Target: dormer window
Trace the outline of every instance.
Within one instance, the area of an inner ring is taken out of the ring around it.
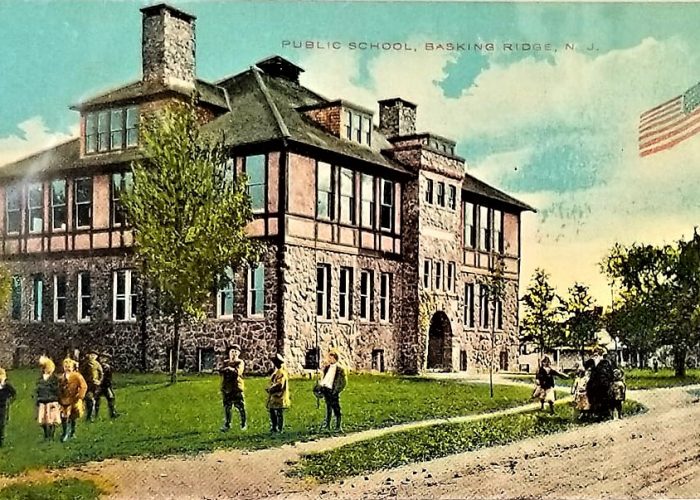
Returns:
[[[348,140],[371,147],[372,123],[371,117],[346,108],[344,113],[345,123],[345,136]]]
[[[85,154],[91,154],[120,150],[138,146],[138,130],[139,118],[138,107],[131,106],[124,108],[117,108],[87,113],[85,117]]]

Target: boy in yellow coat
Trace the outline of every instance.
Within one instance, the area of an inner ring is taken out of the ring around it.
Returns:
[[[284,358],[278,353],[272,360],[275,370],[271,377],[270,382],[267,388],[268,397],[267,406],[270,415],[271,425],[271,433],[282,432],[284,422],[284,410],[290,407],[290,399],[288,383],[288,374],[284,365]]]
[[[65,442],[70,438],[75,436],[76,421],[83,413],[83,403],[87,390],[87,385],[85,380],[81,374],[76,371],[76,362],[67,357],[62,363],[64,371],[59,380],[59,403],[61,407],[61,416],[63,433],[61,441]]]

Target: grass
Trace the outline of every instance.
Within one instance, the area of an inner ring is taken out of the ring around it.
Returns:
[[[518,440],[560,432],[585,423],[572,421],[570,405],[557,405],[554,416],[541,412],[530,412],[507,415],[463,423],[443,424],[388,434],[374,439],[354,443],[323,452],[304,455],[301,461],[289,474],[298,476],[310,476],[325,482],[397,467],[408,464],[425,461],[491,446],[507,444]],[[629,400],[625,405],[624,413],[628,415],[644,411],[644,406]]]
[[[104,401],[99,420],[92,424],[79,421],[76,438],[67,443],[43,442],[41,430],[35,420],[32,396],[37,373],[23,370],[9,372],[8,377],[18,391],[20,397],[11,407],[5,448],[0,448],[0,474],[16,474],[29,469],[48,467],[62,467],[77,463],[116,457],[153,456],[204,451],[220,448],[256,449],[316,438],[325,413],[323,401],[318,409],[312,391],[314,381],[295,379],[290,382],[292,406],[285,415],[285,433],[270,436],[268,414],[265,408],[267,378],[246,379],[246,404],[249,416],[249,430],[244,434],[236,428],[237,414],[234,408],[234,429],[225,434],[219,432],[223,416],[217,376],[186,376],[175,387],[167,384],[167,375],[115,375],[117,409],[123,416],[115,420],[108,420]],[[495,399],[488,398],[488,385],[380,375],[351,375],[348,387],[340,397],[344,415],[343,425],[346,431],[357,431],[432,418],[440,418],[492,411],[528,403],[532,389],[524,386],[498,386]]]
[[[625,379],[628,389],[637,390],[671,387],[700,384],[700,369],[689,369],[684,377],[675,377],[672,369],[661,369],[655,372],[649,369],[625,369]],[[534,374],[514,374],[506,376],[511,380],[534,383]],[[572,386],[573,378],[566,379],[562,378],[556,378],[557,385]]]
[[[13,484],[0,490],[0,500],[91,500],[98,499],[103,492],[96,484],[90,481],[72,478],[53,481],[22,483]]]

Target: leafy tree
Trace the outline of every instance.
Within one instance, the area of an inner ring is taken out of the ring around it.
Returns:
[[[5,308],[10,301],[11,296],[12,292],[12,276],[9,270],[4,266],[0,266],[0,308]]]
[[[145,157],[133,163],[134,186],[122,196],[121,201],[135,234],[135,252],[142,259],[145,277],[158,292],[161,311],[170,321],[173,329],[172,346],[173,357],[171,381],[176,383],[180,351],[180,328],[185,321],[202,319],[211,296],[213,284],[228,279],[224,270],[228,266],[235,270],[246,263],[250,264],[259,259],[262,249],[259,243],[249,238],[245,230],[252,217],[250,199],[246,192],[245,176],[234,176],[227,152],[221,144],[205,142],[200,136],[200,125],[194,104],[170,105],[144,120],[140,137]]]
[[[564,323],[565,327],[565,334],[566,342],[576,348],[579,352],[583,363],[585,356],[585,347],[595,343],[595,334],[601,326],[601,316],[602,310],[595,305],[594,299],[590,295],[588,287],[580,283],[575,283],[568,291],[568,297],[562,300],[563,310],[567,317]]]
[[[659,337],[657,325],[657,311],[653,304],[645,303],[636,296],[628,296],[626,300],[617,300],[612,310],[607,313],[605,319],[606,327],[611,334],[618,336],[630,351],[639,354],[641,359],[645,359],[647,355],[659,347]]]
[[[525,334],[532,337],[538,344],[540,356],[560,341],[561,337],[559,298],[549,280],[549,276],[544,269],[537,268],[525,293],[521,300],[524,305],[524,314],[522,322],[522,329]]]

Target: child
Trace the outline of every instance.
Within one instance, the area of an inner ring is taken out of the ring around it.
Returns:
[[[244,366],[244,362],[240,357],[241,348],[237,345],[233,345],[229,352],[229,359],[225,361],[220,371],[222,379],[221,388],[225,416],[225,420],[221,430],[223,432],[230,430],[232,414],[232,407],[235,406],[240,414],[240,425],[242,432],[247,429],[244,393],[244,383],[243,378]]]
[[[99,394],[95,402],[95,418],[97,418],[99,412],[101,397],[104,396],[107,400],[110,416],[113,419],[119,417],[115,407],[115,394],[113,388],[113,384],[112,369],[110,363],[111,355],[107,353],[102,353],[100,356],[100,362],[103,374]]]
[[[546,356],[542,359],[541,366],[537,372],[536,379],[540,388],[539,397],[541,404],[541,410],[545,409],[543,404],[548,403],[550,410],[550,414],[554,414],[554,407],[553,409],[555,399],[554,382],[554,376],[556,376],[568,378],[568,376],[557,371],[550,367],[550,359]]]
[[[267,388],[268,396],[267,407],[270,414],[271,426],[270,433],[282,432],[284,421],[283,411],[290,407],[290,400],[288,384],[288,375],[284,365],[284,358],[278,353],[272,360],[275,370],[271,377],[270,382]]]
[[[86,408],[86,420],[93,422],[97,416],[97,408],[99,405],[100,392],[103,376],[103,369],[101,365],[97,360],[97,352],[94,350],[89,350],[87,354],[86,361],[82,369],[82,374],[87,386],[87,390],[85,398]]]
[[[622,411],[623,403],[626,398],[626,385],[624,381],[624,376],[623,372],[619,369],[615,369],[613,372],[613,379],[612,390],[614,398],[614,408],[617,412],[618,419],[622,419]],[[613,414],[614,417],[614,411]]]
[[[70,438],[75,437],[76,421],[82,414],[84,409],[83,400],[87,391],[87,385],[82,375],[76,371],[76,362],[70,358],[66,358],[62,363],[64,372],[59,379],[59,403],[61,407],[61,412],[62,428],[63,432],[61,441],[65,442]]]
[[[58,378],[54,375],[55,369],[55,365],[51,359],[45,356],[41,356],[39,360],[39,365],[41,369],[41,374],[37,382],[36,389],[36,400],[38,412],[38,423],[43,428],[45,440],[53,440],[55,432],[55,426],[61,423],[60,410],[60,406],[58,402]]]
[[[574,419],[578,420],[590,410],[590,404],[588,400],[586,389],[590,374],[590,369],[579,368],[576,377],[572,386],[571,393],[574,397],[573,405],[574,407]]]
[[[16,392],[12,385],[7,380],[6,371],[2,368],[0,368],[0,447],[4,445],[5,427],[9,419],[9,406],[12,400],[16,398]]]

